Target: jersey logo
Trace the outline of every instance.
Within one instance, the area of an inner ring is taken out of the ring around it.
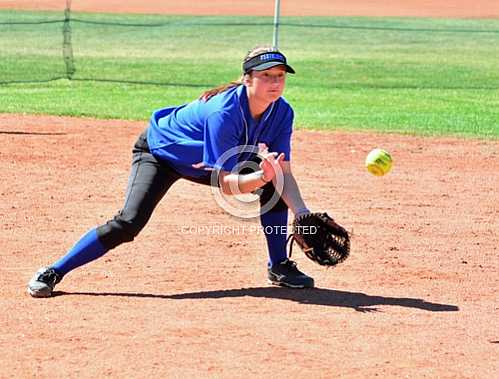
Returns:
[[[266,143],[258,143],[258,150],[259,154],[268,154],[268,149],[269,149]]]

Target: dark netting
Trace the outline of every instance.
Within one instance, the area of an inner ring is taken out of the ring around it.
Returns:
[[[235,79],[239,74],[238,69],[242,52],[254,45],[256,41],[271,41],[273,28],[272,17],[255,18],[251,17],[209,17],[145,15],[96,14],[71,12],[69,0],[64,12],[53,12],[0,11],[0,84],[26,82],[41,82],[60,79],[85,80],[114,82],[202,87],[218,84],[217,74],[226,73],[226,77]],[[197,64],[202,75],[193,75],[185,70],[186,63],[191,67]],[[234,61],[233,66],[225,64],[228,57]],[[203,47],[203,53],[199,54],[197,47]],[[207,54],[205,46],[213,47]]]
[[[181,86],[206,87],[219,84],[219,77],[238,78],[241,54],[258,42],[269,42],[273,41],[274,21],[273,17],[234,17],[95,14],[70,11],[71,1],[67,0],[65,12],[38,12],[0,11],[0,84],[22,82],[41,82],[64,78],[68,79]],[[383,31],[385,40],[389,40],[390,36],[405,34],[409,42],[424,40],[427,32],[442,35],[442,46],[449,34],[473,37],[480,35],[497,35],[499,30],[490,30],[487,26],[471,28],[426,28],[414,26],[407,20],[369,21],[370,26],[358,20],[337,18],[314,18],[286,17],[281,19],[280,24],[287,46],[296,51],[303,50],[304,37],[314,41],[321,41],[321,56],[340,55],[343,39],[350,41],[352,33],[356,33],[356,38],[361,42],[371,34]],[[336,80],[336,86],[342,86],[341,81]],[[295,61],[302,59],[296,53]],[[192,69],[185,70],[186,65]],[[312,66],[306,65],[305,70]]]
[[[71,23],[73,50],[76,70],[73,79],[78,80],[97,80],[116,81],[128,83],[145,83],[202,87],[211,86],[218,83],[220,76],[236,79],[240,73],[238,69],[244,52],[258,41],[272,41],[272,21],[270,17],[254,23],[248,22],[251,18],[237,18],[236,22],[228,23],[229,18],[211,17],[168,16],[75,14]],[[197,67],[199,75],[192,75],[193,69]],[[227,59],[234,64],[226,65]]]
[[[61,41],[61,29],[64,24],[64,16],[51,13],[43,13],[0,11],[0,83],[27,82],[42,82],[66,77],[67,73],[66,66],[62,58]]]

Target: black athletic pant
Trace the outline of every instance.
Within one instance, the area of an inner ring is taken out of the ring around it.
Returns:
[[[150,153],[147,141],[147,130],[140,135],[133,148],[133,159],[123,208],[110,220],[96,229],[100,242],[108,249],[114,248],[122,243],[131,241],[135,238],[148,222],[155,208],[171,186],[179,179],[183,178],[201,184],[210,185],[210,173],[201,179],[183,176],[164,162],[157,159]],[[260,199],[261,205],[266,204],[272,196],[275,190],[272,183],[268,183],[263,189]],[[281,198],[270,211],[279,211],[286,210],[287,206]]]

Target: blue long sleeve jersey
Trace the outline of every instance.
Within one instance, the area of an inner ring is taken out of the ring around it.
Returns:
[[[248,159],[248,147],[265,144],[270,152],[285,153],[285,160],[290,160],[290,149],[294,112],[286,100],[282,97],[271,104],[258,121],[254,120],[250,113],[245,85],[238,85],[207,100],[197,100],[184,105],[156,110],[151,117],[147,138],[151,153],[157,158],[165,161],[180,173],[187,176],[196,177],[207,175],[207,170],[219,170],[232,171],[238,163]],[[245,151],[237,154],[237,149]]]

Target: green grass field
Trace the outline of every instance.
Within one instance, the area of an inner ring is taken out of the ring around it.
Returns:
[[[299,74],[289,77],[285,96],[295,108],[297,126],[318,129],[370,130],[429,135],[454,135],[499,138],[499,20],[467,20],[395,18],[283,18],[280,30],[280,47]],[[73,14],[76,20],[71,23],[76,72],[73,79],[47,80],[66,76],[62,53],[62,23],[30,24],[1,24],[6,22],[60,20],[63,14],[4,11],[0,13],[0,83],[0,112],[47,114],[140,120],[146,120],[154,109],[190,101],[207,88],[238,78],[240,71],[240,61],[248,49],[259,43],[272,42],[272,19],[259,17],[187,17]],[[115,22],[121,25],[104,25],[90,22]],[[152,23],[158,26],[148,27],[140,25]]]

